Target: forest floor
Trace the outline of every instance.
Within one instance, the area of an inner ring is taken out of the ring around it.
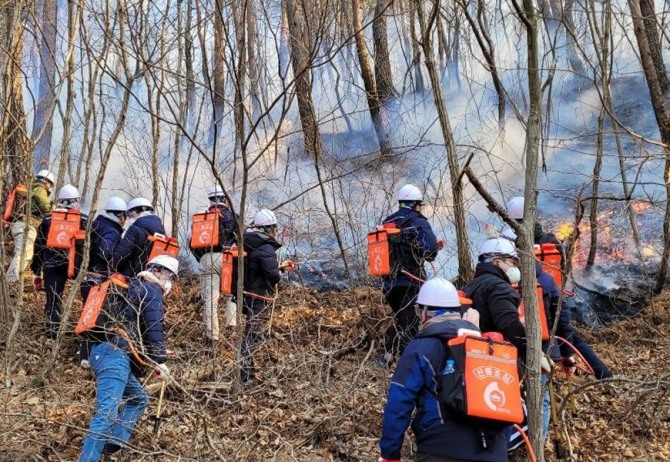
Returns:
[[[257,354],[258,382],[236,394],[231,388],[237,332],[229,332],[216,352],[206,349],[202,340],[203,325],[198,300],[196,280],[184,281],[182,292],[170,296],[166,321],[169,347],[177,349],[180,356],[169,364],[175,380],[165,393],[164,411],[159,433],[154,436],[152,416],[156,411],[160,385],[149,378],[150,404],[132,436],[131,446],[112,458],[116,461],[372,461],[378,459],[378,439],[386,392],[392,370],[377,369],[372,362],[381,351],[382,333],[390,320],[378,290],[365,288],[323,294],[301,288],[285,288],[273,312],[270,335]],[[559,398],[574,391],[574,408],[567,399],[560,417],[563,446],[569,439],[574,461],[670,461],[670,338],[670,291],[655,298],[642,314],[598,330],[581,332],[612,369],[616,378],[601,383],[580,375],[558,387]],[[67,335],[58,351],[52,371],[43,376],[56,344],[43,338],[43,293],[27,293],[15,345],[3,357],[0,394],[0,461],[76,461],[95,401],[95,385],[90,372],[79,367],[74,337]],[[405,459],[412,460],[414,449],[410,435],[405,440]],[[553,460],[551,440],[546,444],[548,460]]]

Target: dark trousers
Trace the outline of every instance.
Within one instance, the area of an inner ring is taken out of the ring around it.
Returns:
[[[594,371],[594,376],[599,380],[612,377],[612,373],[608,368],[591,348],[579,335],[575,334],[573,338],[573,345],[579,352]]]
[[[384,295],[394,314],[394,322],[387,331],[385,345],[386,351],[392,354],[402,354],[407,345],[414,337],[418,331],[419,321],[416,315],[415,309],[415,305],[419,290],[418,286],[393,287]]]
[[[45,268],[43,271],[44,283],[46,294],[46,299],[45,312],[47,319],[47,326],[46,335],[50,338],[55,338],[58,332],[60,326],[62,299],[63,292],[64,292],[67,279],[67,269],[53,269]]]
[[[247,296],[244,296],[243,303],[243,313],[246,318],[246,322],[242,344],[242,364],[241,379],[244,381],[249,380],[254,378],[255,374],[253,359],[253,355],[259,348],[264,338],[265,331],[271,310],[271,303],[264,300]]]
[[[471,461],[466,461],[462,459],[457,459],[444,457],[418,453],[417,455],[416,462],[469,462]]]

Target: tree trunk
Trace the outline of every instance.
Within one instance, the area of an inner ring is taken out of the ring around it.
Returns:
[[[260,87],[260,76],[256,53],[256,48],[258,40],[256,28],[256,17],[253,0],[244,0],[246,7],[247,38],[246,42],[247,48],[247,66],[249,73],[249,90],[251,98],[251,115],[252,125],[260,116],[262,111]]]
[[[425,86],[423,80],[420,63],[421,59],[421,45],[417,36],[416,31],[415,16],[416,12],[412,9],[410,12],[409,19],[412,54],[412,61],[411,65],[414,71],[415,92],[419,94],[423,94],[425,90]]]
[[[213,129],[214,137],[217,138],[221,135],[222,122],[225,106],[225,58],[226,34],[224,22],[224,0],[215,0],[214,25],[213,89],[212,97],[213,111]]]
[[[375,80],[367,51],[364,35],[361,17],[359,0],[352,0],[352,17],[354,33],[360,69],[373,126],[377,136],[380,147],[380,152],[381,156],[389,155],[389,144],[383,121],[382,110],[376,87]]]
[[[393,80],[388,45],[386,13],[393,0],[376,0],[375,17],[372,26],[373,34],[374,52],[375,74],[377,93],[380,103],[383,105],[395,97],[395,89],[393,85]]]
[[[640,11],[643,18],[644,27],[644,31],[646,35],[649,49],[654,66],[656,76],[660,86],[662,94],[665,95],[670,87],[670,80],[667,74],[663,58],[663,52],[661,40],[659,36],[657,25],[657,17],[653,0],[639,0]]]
[[[526,370],[527,374],[528,420],[531,444],[539,462],[544,462],[544,439],[542,433],[542,416],[543,388],[541,382],[541,360],[542,354],[539,312],[537,308],[535,266],[536,262],[533,249],[537,199],[537,180],[539,149],[541,134],[541,113],[542,97],[538,35],[538,21],[534,0],[523,0],[523,12],[516,1],[514,5],[520,18],[526,29],[528,80],[529,110],[526,128],[525,157],[525,202],[523,231],[517,244],[522,256],[522,287],[524,303],[526,307],[526,331],[527,339]]]
[[[323,148],[320,136],[317,118],[311,94],[310,61],[310,51],[301,20],[296,13],[295,0],[286,0],[286,8],[289,25],[289,36],[291,56],[299,111],[304,140],[305,154],[310,156],[321,155]]]
[[[38,100],[33,123],[32,140],[35,145],[35,149],[33,161],[35,169],[48,168],[51,150],[53,122],[53,113],[55,105],[55,84],[56,64],[55,60],[57,40],[56,33],[58,0],[44,0],[42,16],[39,46],[40,61],[41,65],[38,95]]]
[[[439,79],[439,73],[434,60],[432,45],[432,26],[439,11],[439,0],[435,0],[433,9],[429,18],[425,17],[421,0],[415,0],[416,10],[418,15],[421,37],[420,45],[422,45],[426,66],[433,90],[434,101],[437,108],[442,133],[446,146],[448,166],[450,175],[454,214],[454,222],[456,233],[456,242],[459,265],[459,273],[457,285],[462,285],[471,280],[474,275],[474,270],[470,251],[465,218],[465,207],[462,184],[460,179],[461,175],[456,146]]]
[[[666,204],[663,228],[664,245],[661,257],[659,272],[657,278],[655,288],[656,293],[660,293],[664,286],[668,271],[668,259],[670,255],[670,116],[654,61],[654,56],[649,44],[643,17],[640,10],[640,0],[628,0],[641,59],[641,63],[650,92],[651,100],[660,134],[661,139],[665,146],[665,157],[664,182],[666,190]]]

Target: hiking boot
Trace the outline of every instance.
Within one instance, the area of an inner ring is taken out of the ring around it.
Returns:
[[[389,368],[393,361],[393,356],[392,354],[387,352],[382,355],[378,356],[374,361],[374,363],[377,368],[384,369]]]

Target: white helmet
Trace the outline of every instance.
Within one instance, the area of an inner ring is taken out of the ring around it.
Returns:
[[[423,198],[421,191],[415,186],[411,184],[406,184],[397,191],[396,196],[396,200],[400,202],[400,201],[407,202],[411,201],[422,202]]]
[[[453,284],[444,278],[436,277],[425,282],[420,289],[417,300],[417,304],[425,306],[447,308],[456,308],[461,306],[457,289],[455,288]]]
[[[508,227],[501,231],[500,236],[510,241],[515,243],[517,239],[517,237],[516,233],[513,229]]]
[[[483,257],[492,257],[497,256],[508,257],[518,259],[518,255],[516,250],[516,246],[509,239],[501,237],[501,238],[488,239],[481,245],[479,253],[480,259]]]
[[[149,261],[147,264],[148,267],[154,265],[162,267],[170,271],[176,276],[178,275],[179,263],[177,259],[171,256],[167,255],[158,255]]]
[[[506,208],[509,215],[514,219],[518,220],[522,220],[524,216],[524,206],[525,202],[524,197],[517,196],[510,199],[507,204]]]
[[[148,199],[140,197],[136,198],[135,198],[128,202],[126,211],[131,211],[136,208],[143,207],[147,207],[153,210],[153,207],[151,203]]]
[[[67,184],[60,189],[57,198],[59,201],[64,200],[77,200],[81,197],[76,187],[70,184]]]
[[[41,170],[36,174],[36,178],[39,180],[44,179],[50,182],[52,186],[55,184],[55,176],[49,171],[45,169],[42,170]]]
[[[276,215],[271,211],[267,209],[262,209],[256,213],[253,223],[254,227],[261,227],[277,225]]]
[[[208,196],[207,194],[208,199],[212,200],[219,197],[225,197],[224,191],[217,185],[216,185],[208,191]]]
[[[110,212],[126,212],[127,205],[125,201],[119,197],[113,196],[106,200],[104,207],[104,210]]]

